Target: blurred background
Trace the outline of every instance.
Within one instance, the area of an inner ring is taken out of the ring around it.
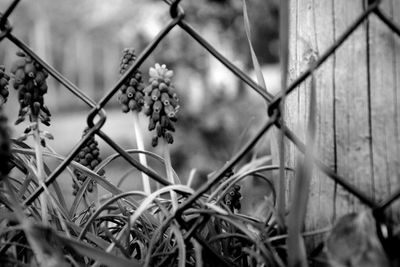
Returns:
[[[96,101],[102,98],[119,78],[119,63],[123,47],[134,47],[138,56],[170,19],[168,6],[162,0],[84,0],[55,1],[51,0],[22,1],[10,18],[14,35],[24,41],[39,55],[80,88],[83,92]],[[255,131],[266,114],[265,105],[259,96],[232,74],[177,26],[161,43],[140,69],[147,81],[149,67],[157,63],[166,64],[168,68],[174,70],[175,75],[173,81],[181,98],[181,108],[175,136],[175,143],[171,146],[173,166],[184,181],[195,167],[202,176],[221,167]],[[242,2],[238,0],[183,0],[181,4],[185,11],[187,21],[222,54],[255,79],[248,45],[243,25]],[[279,91],[278,40],[279,0],[247,0],[254,49],[262,67],[268,90],[274,92]],[[66,156],[81,137],[89,109],[84,103],[50,77],[48,81],[49,91],[45,98],[45,102],[53,114],[51,126],[45,129],[54,135],[55,140],[47,143],[60,154]],[[133,126],[133,115],[122,113],[116,97],[106,106],[107,120],[103,130],[125,149],[136,147]],[[18,49],[6,39],[0,45],[0,61],[9,69]],[[10,97],[6,108],[11,124],[16,120],[18,109],[15,90],[10,86]],[[151,134],[147,134],[147,118],[141,117],[142,128],[146,149],[161,153],[150,146]],[[106,157],[115,152],[100,141],[102,158]],[[13,127],[13,136],[18,137],[27,125],[23,123],[17,127]],[[122,160],[113,167],[116,172],[124,170]],[[4,10],[11,1],[1,0],[0,9]],[[140,183],[139,179],[128,187]]]

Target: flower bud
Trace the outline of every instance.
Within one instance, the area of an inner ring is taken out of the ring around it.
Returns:
[[[132,110],[132,111],[138,108],[137,102],[134,100],[132,99],[130,100],[128,105],[130,110]]]
[[[35,68],[33,63],[28,63],[30,64],[26,64],[24,68],[25,74],[29,76],[30,78],[34,78],[36,75],[36,68]]]
[[[157,80],[153,80],[151,83],[152,88],[154,89],[158,88],[159,84]]]
[[[169,87],[164,83],[160,83],[159,86],[159,90],[162,92],[168,92]]]
[[[161,101],[156,101],[155,103],[154,101],[153,108],[153,112],[160,113],[162,106],[163,106]]]
[[[125,93],[128,87],[126,84],[124,84],[120,87],[120,91],[123,93]]]
[[[175,117],[175,109],[170,105],[166,106],[164,106],[164,111],[166,115],[170,118]]]
[[[129,86],[126,91],[126,96],[127,94],[128,98],[133,98],[135,93],[135,89],[131,86]]]
[[[128,99],[129,100],[127,95],[122,93],[121,95],[120,93],[119,99],[119,103],[125,105],[128,103]]]
[[[32,97],[33,96],[29,93],[25,93],[24,96],[24,105],[29,105],[31,101]],[[37,111],[36,116],[38,113]]]
[[[25,59],[24,58],[20,58],[16,60],[13,64],[10,70],[12,72],[10,73],[16,74],[16,71],[19,69],[23,70],[22,71],[24,70],[20,68],[24,68],[24,67],[26,63]]]
[[[143,92],[147,95],[151,93],[152,91],[152,87],[150,86],[148,86],[144,88]]]
[[[155,147],[158,145],[158,137],[156,136],[155,135],[152,139],[152,146]]]
[[[166,106],[170,105],[170,98],[168,94],[166,93],[162,93],[161,95],[161,99],[162,103]]]
[[[173,98],[171,98],[169,99],[170,105],[171,105],[175,108],[179,107],[178,101]]]
[[[134,78],[131,78],[129,82],[129,85],[133,87],[136,87],[138,85],[138,81]]]
[[[145,105],[152,106],[154,102],[151,98],[151,97],[147,95],[143,97],[145,98],[144,99]]]
[[[90,165],[93,170],[99,163],[99,161],[95,159],[91,161]]]
[[[151,93],[151,97],[153,101],[155,101],[159,99],[160,95],[160,91],[158,89],[154,89]]]
[[[123,104],[121,108],[124,113],[130,112],[128,111],[130,110],[128,106],[129,105],[124,104]]]
[[[156,112],[153,111],[152,116],[151,114],[151,119],[156,122],[159,121],[160,117],[160,113]]]
[[[168,144],[172,144],[174,141],[172,134],[168,132],[167,131],[164,135],[164,137]]]
[[[85,159],[87,162],[91,162],[93,159],[94,158],[92,154],[91,153],[87,153],[84,157],[85,157]]]
[[[90,183],[89,181],[87,188],[88,192],[92,192],[93,190],[93,181],[91,181]]]
[[[8,85],[8,80],[3,77],[3,78],[0,79],[0,86],[3,87]]]
[[[24,70],[21,69],[17,69],[15,73],[15,81],[17,84],[21,84],[24,80],[25,78],[25,74]]]
[[[158,124],[156,128],[157,135],[158,137],[162,137],[164,133],[164,129],[162,128],[160,124]]]
[[[33,103],[33,107],[32,111],[35,116],[37,116],[39,114],[40,110],[40,104],[39,102],[35,102]],[[28,92],[27,94],[29,94]]]
[[[99,149],[98,148],[94,148],[91,153],[93,156],[94,157],[98,157],[99,155]]]
[[[134,98],[138,103],[141,99],[143,99],[144,96],[143,95],[141,92],[136,92]]]
[[[156,126],[156,122],[151,119],[152,120],[149,120],[148,130],[150,131],[154,130]]]
[[[46,95],[47,91],[48,87],[46,83],[42,83],[40,87],[40,94],[44,95],[45,93]]]
[[[146,116],[150,116],[152,113],[152,108],[149,106],[145,104],[144,109],[144,113]]]
[[[46,79],[44,73],[40,71],[36,73],[35,79],[36,83],[41,84]]]

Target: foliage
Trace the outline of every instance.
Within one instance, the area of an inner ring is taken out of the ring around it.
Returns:
[[[64,193],[57,180],[48,188],[44,183],[54,170],[47,163],[53,160],[62,161],[66,158],[53,151],[44,141],[50,134],[40,129],[42,123],[48,125],[50,115],[45,105],[43,96],[48,90],[44,80],[48,75],[38,63],[24,53],[18,52],[19,57],[12,66],[13,86],[19,90],[21,109],[19,123],[23,123],[25,116],[29,116],[29,123],[23,137],[18,140],[8,140],[6,127],[0,128],[4,132],[2,140],[11,148],[11,154],[7,152],[7,146],[2,146],[2,151],[10,165],[2,175],[0,206],[1,211],[0,224],[0,257],[4,265],[71,266],[207,266],[224,265],[255,266],[283,266],[284,259],[279,248],[269,240],[271,235],[276,235],[276,224],[273,219],[273,207],[266,221],[240,214],[241,197],[239,181],[257,176],[267,181],[273,190],[272,182],[261,172],[274,170],[278,167],[269,165],[269,157],[254,158],[251,162],[225,173],[222,179],[211,188],[210,194],[200,194],[188,185],[181,183],[172,167],[168,146],[173,141],[171,132],[176,131],[172,123],[177,121],[178,97],[172,85],[173,72],[164,65],[157,64],[149,70],[149,83],[128,93],[131,83],[120,89],[122,95],[126,95],[127,101],[118,99],[132,111],[142,111],[150,116],[149,130],[157,129],[156,139],[162,137],[165,154],[164,158],[143,149],[125,150],[129,154],[144,155],[157,161],[166,168],[169,185],[151,192],[135,191],[124,191],[122,187],[112,184],[105,169],[121,155],[117,154],[101,160],[98,144],[89,128],[85,129],[82,138],[90,135],[64,173],[72,179],[74,187],[72,206],[67,206]],[[130,56],[124,63],[122,74],[133,64],[135,57]],[[29,202],[39,186],[44,189],[39,199]],[[133,83],[145,83],[138,71],[133,77]],[[186,204],[194,199],[185,210],[178,212],[181,206]],[[33,148],[23,141],[33,138]],[[127,175],[117,177],[120,186]],[[134,50],[123,50],[130,53]]]
[[[286,266],[307,266],[308,262],[302,230],[306,211],[314,155],[313,151],[316,127],[316,90],[312,71],[308,134],[304,160],[299,162],[289,215],[287,220],[285,206],[275,208],[280,197],[285,202],[285,173],[295,171],[284,166],[283,159],[279,166],[271,165],[271,155],[261,156],[254,152],[248,160],[241,161],[254,147],[257,142],[277,119],[268,121],[252,140],[245,143],[222,168],[207,175],[209,179],[194,187],[195,170],[192,171],[187,184],[183,184],[172,166],[169,147],[174,141],[172,134],[178,121],[179,99],[172,82],[174,72],[161,63],[149,69],[148,85],[135,65],[134,49],[125,49],[121,64],[120,90],[119,100],[123,112],[133,111],[134,116],[143,111],[149,118],[148,131],[157,130],[152,139],[153,146],[160,145],[164,151],[163,157],[144,149],[136,116],[134,125],[138,149],[123,150],[102,160],[95,134],[106,139],[94,125],[85,129],[81,140],[70,157],[58,155],[44,140],[53,138],[51,134],[40,129],[42,124],[50,125],[50,113],[45,105],[43,96],[47,93],[47,72],[45,66],[20,51],[10,71],[13,75],[13,87],[19,91],[20,114],[16,124],[22,123],[26,117],[30,117],[27,127],[20,140],[10,140],[7,119],[0,113],[0,153],[2,165],[0,169],[0,259],[3,266]],[[327,242],[328,257],[341,264],[345,264],[354,260],[363,264],[371,263],[370,257],[374,258],[379,266],[388,266],[389,262],[376,231],[369,236],[376,223],[372,217],[365,214],[353,214],[343,218],[334,228]],[[241,214],[241,193],[240,181],[255,178],[263,179],[270,187],[272,198],[265,201],[266,216],[262,219]],[[65,195],[56,178],[48,188],[47,179],[61,177],[59,173],[47,163],[51,160],[70,162],[63,174],[68,176],[74,182],[73,205],[66,205]],[[250,33],[250,19],[247,13],[246,2],[243,2],[244,24],[252,61],[260,87],[267,90]],[[141,174],[132,174],[131,169],[119,177],[104,171],[119,157],[123,157],[140,170]],[[7,100],[9,79],[5,67],[0,67],[0,90],[3,106]],[[143,190],[126,191],[121,185],[127,177],[137,180],[142,174]],[[282,187],[276,190],[274,182],[265,173],[281,170]],[[165,178],[158,172],[153,164],[147,164],[146,158],[150,158],[165,169]],[[222,11],[235,12],[235,3],[226,0],[211,4],[234,7]],[[150,187],[149,176],[165,186],[154,189]],[[32,147],[24,141],[31,138],[34,142]],[[140,165],[128,156],[139,157]],[[111,182],[111,178],[118,180],[117,186]],[[352,232],[351,238],[346,238],[346,232]],[[362,247],[352,246],[352,241]],[[395,245],[398,240],[391,240]]]

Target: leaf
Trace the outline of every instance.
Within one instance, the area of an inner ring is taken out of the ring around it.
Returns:
[[[211,209],[215,211],[217,213],[224,215],[229,215],[229,213],[227,211],[216,205],[211,203],[205,203],[205,207],[206,206]]]
[[[201,267],[203,266],[202,251],[202,247],[195,239],[191,239],[192,244],[193,244],[195,255],[195,267]]]
[[[151,157],[156,160],[165,165],[165,162],[163,158],[156,154],[152,152],[144,150],[136,149],[128,149],[124,151],[129,154],[143,154]],[[98,172],[99,170],[103,169],[109,164],[113,161],[122,156],[118,153],[116,153],[109,156],[105,159],[95,168],[94,172]],[[173,171],[174,177],[175,179],[179,180],[179,178],[175,171]],[[148,167],[148,168],[152,170],[152,169]]]
[[[66,214],[67,208],[67,206],[61,189],[57,181],[55,181],[52,185],[58,200],[57,203],[60,209]],[[29,151],[29,153],[19,152],[18,153],[24,154],[27,159],[34,157],[34,149],[29,146],[26,143],[12,139],[11,141],[13,146],[14,147],[21,148],[21,151]],[[22,158],[16,157],[15,158],[15,160],[16,160],[20,159],[19,163],[23,165],[27,171],[31,169],[28,162],[27,164]],[[44,164],[44,170],[47,177],[51,174],[50,168],[46,165],[48,164]],[[25,192],[20,192],[19,194],[21,197],[24,193]],[[21,188],[24,189],[20,191],[23,191],[27,188]],[[15,156],[16,156],[15,153],[13,153],[14,155]],[[12,152],[16,151],[12,150]]]
[[[93,234],[89,232],[87,232],[85,236],[85,238],[89,241],[93,243],[100,248],[104,250],[106,249],[109,244],[104,240]],[[82,232],[82,227],[70,222],[66,222],[66,223],[75,233],[76,234]]]
[[[106,190],[114,195],[122,194],[122,191],[111,183],[93,171],[82,165],[72,160],[69,164],[78,169],[82,172],[87,176],[92,179],[96,182]],[[11,150],[14,153],[19,153],[31,155],[35,153],[32,149],[27,149],[15,148]],[[60,155],[52,153],[47,152],[43,152],[43,156],[51,157],[58,160],[63,161],[64,157]],[[150,214],[147,211],[144,215],[148,221],[155,225],[158,225],[158,221]],[[138,204],[136,200],[130,197],[129,196],[128,200],[138,206]]]
[[[110,253],[106,253],[105,251],[95,248],[94,248],[83,242],[80,242],[76,240],[59,235],[58,234],[58,238],[67,246],[72,247],[79,255],[86,256],[102,263],[108,266],[119,267],[133,267],[138,266],[136,267],[143,266],[137,260],[133,259],[129,260],[121,257],[118,257]]]
[[[170,191],[170,190],[179,191],[189,194],[193,194],[195,192],[190,187],[182,185],[170,185],[172,186],[167,186],[160,189],[154,192],[145,199],[143,201],[141,204],[130,218],[130,221],[131,225],[134,225],[136,220],[141,216],[141,214],[145,212],[157,196]]]
[[[186,259],[186,248],[184,239],[182,233],[177,226],[173,225],[171,227],[172,232],[174,233],[175,239],[177,243],[179,250],[179,254],[178,258],[179,258],[178,262],[178,266],[181,267],[185,267]]]
[[[252,61],[259,85],[265,89],[268,92],[263,75],[257,58],[252,45],[250,29],[250,24],[247,11],[246,0],[243,0],[243,8],[244,24],[246,35],[247,41],[248,41],[252,59]]]
[[[85,192],[88,185],[91,181],[91,179],[86,179],[79,189],[75,196],[73,203],[70,209],[69,214],[70,218],[73,218],[77,210]]]

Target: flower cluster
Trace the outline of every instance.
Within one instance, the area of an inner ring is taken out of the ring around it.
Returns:
[[[130,110],[140,112],[142,109],[144,102],[144,92],[143,94],[144,85],[142,79],[142,73],[138,70],[132,74],[120,88],[120,93],[118,98],[119,102],[122,106],[122,111],[126,113]],[[123,50],[123,54],[120,65],[120,75],[124,74],[127,70],[133,63],[136,58],[134,49],[127,48]]]
[[[92,135],[87,141],[85,145],[81,150],[74,160],[84,166],[92,170],[96,168],[102,160],[99,155],[98,143]],[[77,169],[75,168],[74,173],[81,185],[87,178],[87,176]],[[73,195],[76,195],[80,187],[75,181],[73,187]],[[86,189],[90,192],[94,191],[93,190],[93,181],[91,181]],[[88,131],[88,128],[86,128],[83,133],[83,137]],[[103,176],[104,171],[98,174]]]
[[[9,162],[11,155],[10,150],[9,129],[7,123],[7,118],[3,113],[2,108],[0,108],[0,162],[3,164],[0,164],[0,179],[5,175],[7,175],[9,171],[9,166],[7,163]]]
[[[5,72],[5,67],[4,65],[0,65],[0,101],[3,105],[6,102],[9,95],[8,85],[9,83],[10,78]]]
[[[234,186],[230,188],[228,192],[222,198],[225,205],[227,205],[230,209],[232,211],[235,209],[239,210],[241,207],[240,198],[241,200],[240,186],[238,185],[234,185]],[[223,180],[225,180],[234,175],[234,173],[233,169],[230,168],[229,170],[228,168],[224,174],[224,176]]]
[[[48,109],[44,104],[44,100],[43,96],[47,93],[47,86],[46,79],[48,75],[47,71],[43,68],[29,56],[22,52],[17,52],[18,59],[12,64],[11,73],[14,74],[14,88],[18,90],[18,97],[20,105],[19,117],[15,124],[18,124],[24,120],[27,115],[30,115],[30,120],[33,121],[33,118],[39,118],[42,123],[48,126],[50,125],[50,117],[51,115]]]
[[[176,113],[179,111],[179,99],[171,82],[171,79],[173,75],[173,71],[167,69],[165,65],[155,64],[155,68],[150,68],[149,73],[150,76],[149,81],[150,85],[145,88],[144,109],[145,114],[150,118],[148,127],[149,131],[156,130],[156,135],[153,136],[152,143],[153,146],[157,146],[158,142],[158,138],[164,138],[170,145],[174,140],[172,134],[175,130],[173,123],[177,121]]]
[[[241,208],[240,197],[241,199],[240,186],[238,185],[234,185],[234,186],[230,188],[230,189],[224,196],[223,200],[224,202],[231,210],[232,211],[235,209],[239,210]]]

